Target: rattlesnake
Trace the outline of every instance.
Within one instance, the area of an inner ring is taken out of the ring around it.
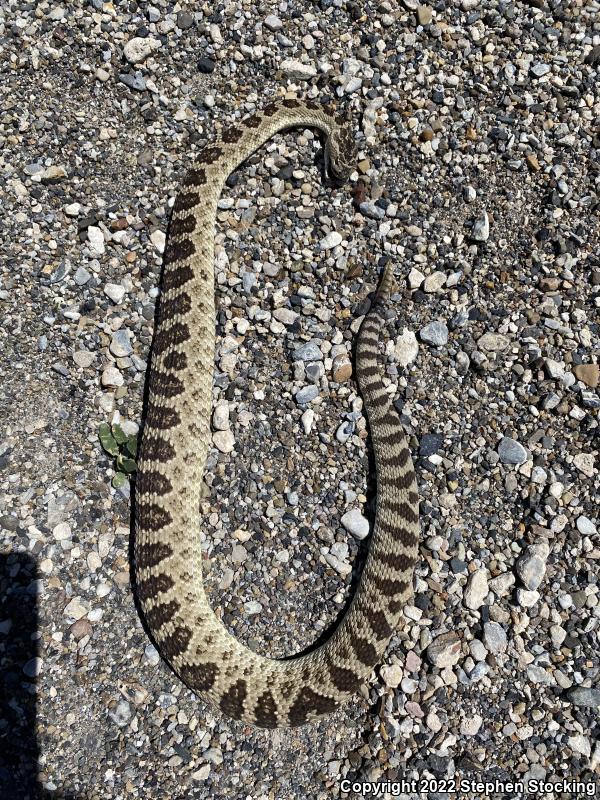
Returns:
[[[330,175],[338,181],[349,178],[356,155],[348,122],[316,103],[285,100],[272,104],[221,133],[214,143],[204,149],[183,183],[173,209],[165,257],[161,299],[151,358],[147,404],[135,492],[136,505],[135,570],[137,592],[144,617],[163,657],[190,688],[233,717],[261,727],[297,726],[334,710],[366,680],[382,656],[412,590],[412,576],[418,548],[418,498],[411,459],[402,426],[379,376],[377,345],[384,318],[383,309],[393,285],[392,268],[387,264],[377,293],[359,332],[356,359],[358,379],[370,425],[378,480],[375,523],[370,549],[356,594],[332,636],[315,650],[284,661],[265,657],[242,645],[229,633],[210,607],[202,582],[201,547],[197,529],[202,475],[211,438],[210,423],[215,337],[213,268],[214,227],[219,197],[229,174],[277,132],[294,127],[315,127],[325,134],[325,160]]]

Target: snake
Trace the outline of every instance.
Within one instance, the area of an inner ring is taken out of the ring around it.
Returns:
[[[146,411],[141,435],[135,486],[134,583],[141,615],[161,657],[194,693],[234,720],[264,729],[303,726],[337,710],[373,675],[410,599],[419,539],[419,501],[409,446],[398,414],[383,381],[377,348],[389,314],[388,305],[396,285],[389,260],[359,331],[355,351],[356,374],[370,431],[376,470],[375,516],[368,551],[356,591],[328,639],[294,656],[278,659],[259,654],[235,639],[214,611],[202,581],[201,520],[201,484],[212,438],[210,426],[216,331],[214,280],[214,240],[218,202],[228,176],[277,133],[294,128],[318,130],[323,140],[325,173],[335,187],[350,179],[357,157],[351,123],[333,107],[310,100],[286,99],[275,101],[218,133],[199,154],[180,186],[173,207],[163,258],[163,270],[147,383]]]

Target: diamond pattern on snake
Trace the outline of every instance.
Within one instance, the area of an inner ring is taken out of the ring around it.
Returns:
[[[244,646],[227,631],[209,604],[202,579],[200,540],[193,534],[201,523],[199,511],[202,476],[211,439],[210,424],[215,338],[214,277],[214,234],[218,200],[229,174],[277,133],[288,128],[317,128],[324,134],[327,172],[339,183],[349,178],[357,157],[350,123],[319,104],[296,100],[286,100],[271,104],[221,133],[216,141],[204,149],[186,177],[174,205],[164,263],[161,299],[151,356],[146,417],[141,444],[135,496],[136,529],[134,551],[136,589],[145,619],[162,657],[194,692],[216,705],[225,714],[253,725],[270,728],[302,725],[334,711],[354,694],[379,662],[410,596],[419,538],[417,487],[408,446],[399,418],[382,383],[377,348],[385,320],[384,309],[395,284],[391,264],[386,265],[376,295],[359,331],[356,347],[357,377],[369,422],[377,475],[376,513],[369,551],[356,593],[331,637],[312,651],[284,661],[265,657]]]

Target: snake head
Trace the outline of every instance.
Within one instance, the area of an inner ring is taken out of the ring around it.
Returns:
[[[350,125],[348,121],[333,130],[327,139],[325,147],[325,164],[327,172],[334,181],[340,185],[346,183],[355,167],[357,156],[357,149],[352,134]]]

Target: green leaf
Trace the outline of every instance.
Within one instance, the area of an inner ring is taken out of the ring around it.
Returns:
[[[112,486],[116,489],[120,489],[126,484],[127,480],[127,476],[122,472],[117,472],[112,480]]]
[[[125,444],[125,448],[128,453],[134,458],[137,454],[137,435],[132,435],[128,437],[128,438]]]
[[[128,474],[136,471],[137,466],[135,460],[120,455],[117,460],[118,469]]]
[[[114,438],[118,445],[122,445],[126,442],[128,437],[123,431],[121,427],[118,423],[114,423],[112,427],[112,433]]]
[[[119,453],[119,447],[112,434],[110,428],[106,423],[102,423],[99,427],[99,433],[98,431],[99,440],[104,450],[112,456],[117,456]]]

